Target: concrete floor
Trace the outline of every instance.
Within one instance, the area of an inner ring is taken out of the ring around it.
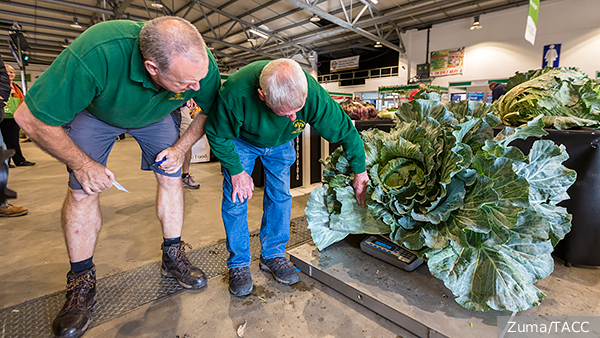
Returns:
[[[398,326],[309,277],[301,273],[301,282],[293,287],[286,287],[275,282],[254,263],[251,267],[255,288],[253,295],[243,298],[230,297],[227,288],[227,279],[222,277],[210,279],[207,289],[196,291],[185,291],[138,308],[128,314],[91,328],[84,337],[235,337],[237,327],[247,320],[246,337],[412,337]],[[64,290],[69,264],[60,224],[60,212],[66,191],[67,174],[64,165],[43,152],[32,143],[22,143],[22,150],[27,159],[38,164],[33,167],[18,167],[10,170],[8,186],[18,192],[18,199],[9,201],[15,205],[28,207],[30,211],[27,216],[12,218],[0,218],[0,308],[4,308],[59,291]],[[128,138],[116,143],[107,164],[115,174],[117,181],[131,192],[125,193],[113,188],[101,194],[103,223],[94,258],[99,278],[120,273],[160,260],[162,235],[160,225],[155,215],[156,182],[153,173],[139,170],[141,153],[134,139]],[[219,163],[197,163],[191,165],[191,173],[202,187],[198,190],[185,189],[185,219],[182,239],[197,248],[225,239],[220,212],[222,176]],[[262,214],[262,189],[257,188],[250,204],[248,218],[251,232],[259,228]],[[308,195],[293,198],[292,218],[303,215]]]
[[[280,285],[268,275],[260,271],[256,263],[251,266],[255,289],[252,295],[242,298],[229,296],[226,276],[211,278],[206,290],[186,291],[143,305],[126,314],[91,328],[83,337],[236,337],[236,328],[247,321],[246,337],[414,337],[400,327],[306,275],[301,274],[301,282],[292,287]],[[40,150],[32,143],[22,143],[23,152],[29,161],[37,162],[36,166],[11,169],[7,186],[18,192],[19,198],[10,202],[15,205],[29,207],[30,214],[15,218],[0,218],[0,309],[63,290],[69,265],[60,224],[60,211],[66,190],[67,174],[63,165]],[[118,274],[160,260],[161,226],[155,215],[156,182],[153,173],[139,170],[141,153],[137,144],[131,137],[116,143],[107,166],[115,173],[117,181],[131,192],[125,193],[112,188],[100,195],[104,222],[94,258],[99,278]],[[196,249],[226,239],[220,214],[222,176],[219,163],[198,163],[191,166],[191,172],[202,187],[198,190],[185,189],[185,214],[183,239]],[[558,268],[551,277],[540,282],[539,286],[552,296],[539,307],[528,311],[528,315],[597,315],[600,283],[598,267]],[[262,189],[258,188],[250,202],[249,220],[250,232],[259,229],[262,212]],[[292,217],[303,216],[308,195],[293,198]],[[551,310],[559,305],[572,310],[557,314]],[[562,296],[551,294],[556,286],[567,294]]]

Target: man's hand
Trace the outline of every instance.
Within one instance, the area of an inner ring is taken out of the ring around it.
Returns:
[[[172,174],[177,172],[182,165],[185,155],[185,151],[181,151],[177,146],[173,146],[164,150],[157,155],[155,162],[158,162],[164,159],[166,160],[157,167],[161,168],[168,174]]]
[[[113,186],[112,183],[115,179],[114,174],[109,169],[97,162],[93,161],[89,161],[82,167],[77,169],[73,169],[73,173],[78,182],[80,183],[85,193],[89,195],[95,195]]]
[[[235,175],[231,177],[232,189],[232,196],[231,198],[234,203],[236,202],[236,196],[238,197],[240,202],[242,202],[246,199],[250,199],[253,193],[254,187],[253,179],[244,171],[239,174]]]
[[[355,174],[353,182],[353,186],[355,193],[357,202],[363,207],[366,207],[365,196],[366,191],[367,183],[370,180],[366,171],[364,172],[359,174]]]
[[[192,111],[194,111],[197,107],[198,109],[198,106],[193,99],[191,99],[186,102],[186,106]]]

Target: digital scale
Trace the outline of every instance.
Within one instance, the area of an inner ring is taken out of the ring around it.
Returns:
[[[409,250],[392,242],[389,240],[381,236],[369,236],[360,242],[360,247],[363,252],[381,260],[407,271],[412,271],[422,264],[424,260],[418,258],[416,254]]]

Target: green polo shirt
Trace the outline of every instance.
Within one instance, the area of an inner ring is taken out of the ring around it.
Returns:
[[[63,51],[52,64],[35,82],[26,94],[25,101],[34,116],[45,123],[54,126],[60,126],[72,120],[76,113],[85,109],[101,120],[109,124],[124,128],[137,128],[146,126],[160,120],[191,98],[206,112],[210,111],[216,99],[221,80],[217,65],[211,53],[207,50],[209,57],[209,68],[207,76],[200,81],[200,91],[190,90],[177,94],[155,86],[143,63],[143,58],[139,49],[138,36],[144,23],[122,20],[116,20],[95,24],[74,40],[72,44]]]
[[[271,61],[257,61],[246,66],[230,76],[219,91],[218,102],[208,116],[205,128],[211,148],[222,164],[232,176],[241,173],[243,169],[240,159],[231,140],[240,137],[252,144],[261,147],[275,147],[288,142],[299,135],[309,123],[322,137],[331,142],[341,142],[355,174],[366,172],[364,148],[359,134],[349,117],[344,113],[342,109],[318,83],[312,76],[304,72],[308,82],[308,92],[305,105],[297,114],[297,119],[292,122],[288,118],[276,115],[258,96],[259,80],[262,69]]]

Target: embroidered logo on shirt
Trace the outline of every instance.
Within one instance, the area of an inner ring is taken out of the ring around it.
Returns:
[[[301,133],[304,129],[306,125],[306,124],[304,121],[297,119],[293,122],[293,126],[295,129],[293,132],[293,134],[297,134]]]
[[[169,98],[169,100],[185,100],[185,97],[181,94],[183,93],[177,93],[176,95]]]

